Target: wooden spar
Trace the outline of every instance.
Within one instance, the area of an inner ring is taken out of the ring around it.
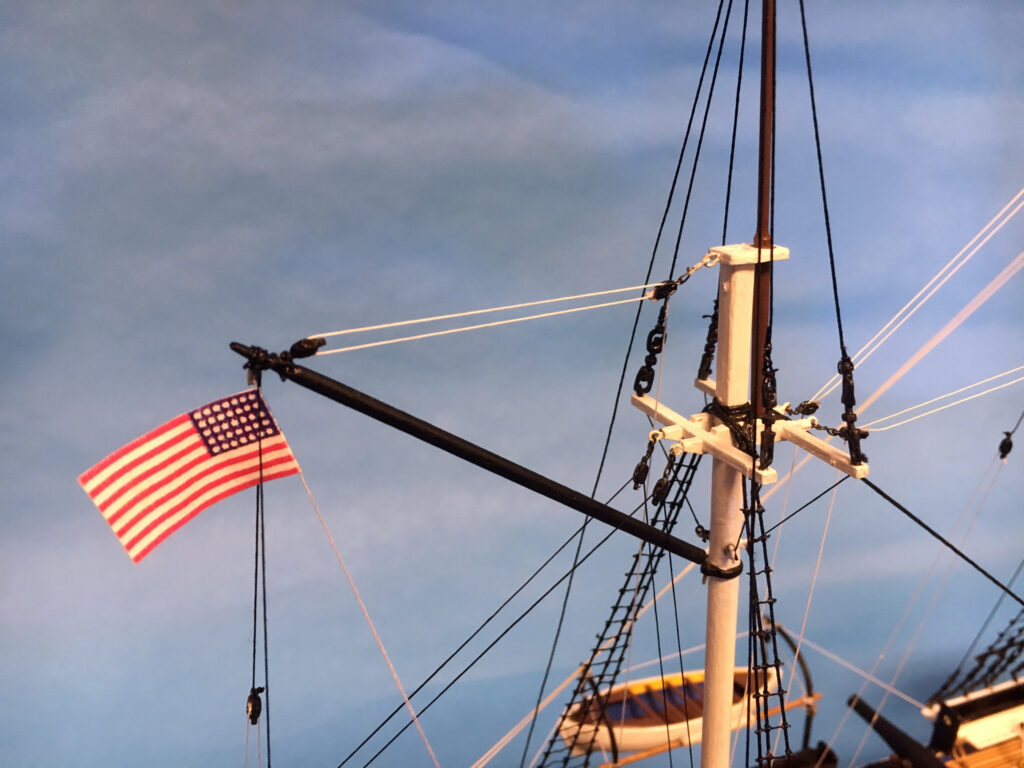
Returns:
[[[246,358],[250,370],[273,370],[285,379],[380,421],[477,466],[636,537],[652,545],[699,564],[704,562],[706,555],[699,547],[672,536],[644,522],[601,503],[589,496],[563,485],[425,421],[335,380],[294,363],[291,356],[271,354],[260,348],[232,342],[231,349]]]
[[[651,439],[676,441],[671,449],[673,453],[711,453],[725,461],[748,478],[754,478],[762,486],[778,481],[776,469],[756,466],[749,455],[734,445],[728,429],[723,424],[715,424],[709,413],[699,413],[687,418],[648,395],[632,395],[631,402],[637,409],[647,414],[654,421],[665,426],[652,432]],[[776,409],[781,420],[774,423],[775,439],[788,441],[855,479],[862,479],[868,476],[868,464],[852,464],[848,454],[811,434],[809,430],[818,424],[814,417],[795,420],[788,419],[781,407]],[[762,429],[758,422],[756,432],[760,441]]]
[[[760,113],[757,227],[753,244],[759,251],[760,259],[755,268],[755,298],[754,337],[751,352],[751,401],[753,418],[761,418],[765,411],[762,394],[764,347],[771,319],[771,286],[773,266],[772,200],[773,154],[775,97],[775,0],[763,0],[762,19],[761,94]]]

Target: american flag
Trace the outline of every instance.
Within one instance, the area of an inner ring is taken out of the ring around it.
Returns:
[[[284,437],[257,390],[251,389],[210,403],[175,418],[126,445],[82,474],[78,481],[106,519],[133,561],[137,563],[165,538],[205,508],[230,495],[259,483],[261,478],[266,481],[298,473],[300,469]]]

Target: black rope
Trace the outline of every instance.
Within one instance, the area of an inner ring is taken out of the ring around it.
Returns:
[[[727,243],[727,233],[734,165],[743,69],[749,13],[749,0],[745,0],[744,10],[733,118],[725,199],[721,242],[723,246]],[[716,295],[712,311],[708,317],[709,321],[704,351],[699,365],[697,379],[710,379],[717,339],[720,298]]]
[[[1008,434],[1012,436],[1020,426],[1024,418],[1024,412],[1023,410],[1015,425],[1013,429]]]
[[[834,255],[827,198],[819,129],[817,114],[808,36],[805,14],[804,1],[800,0],[800,11],[809,88],[811,108],[823,209],[835,309],[840,346],[842,355],[846,357],[846,350],[842,324]]]
[[[936,694],[930,698],[930,702],[937,701],[942,692],[946,690],[959,675],[964,666],[995,616],[1005,597],[1005,593],[1000,595],[962,658],[953,672]],[[1024,567],[1024,559],[1022,559],[1008,582],[1010,588]]]
[[[267,740],[267,767],[271,766],[270,722],[269,707],[269,672],[267,616],[264,494],[263,432],[261,427],[257,434],[258,464],[259,475],[256,490],[256,509],[254,555],[253,628],[253,644],[251,686],[247,701],[247,711],[251,724],[259,726],[259,717],[264,712]],[[262,593],[264,667],[264,682],[262,687],[256,687],[256,669],[258,634],[257,630],[259,595],[261,585]],[[264,406],[260,384],[259,371],[255,379],[260,409]],[[259,415],[261,423],[266,412],[262,411]],[[260,700],[260,693],[264,694],[264,701]]]
[[[529,747],[539,713],[539,708],[546,688],[558,643],[563,626],[569,600],[571,595],[573,583],[573,575],[579,562],[579,557],[583,544],[586,525],[589,519],[580,528],[577,538],[577,544],[573,559],[573,567],[569,573],[569,578],[563,598],[555,633],[539,689],[533,716],[531,720],[520,761],[520,768],[526,765]]]
[[[1007,457],[1012,450],[1013,446],[1012,437],[1021,424],[1024,419],[1024,412],[1022,412],[1015,425],[1012,430],[1003,432],[1004,436],[998,446],[999,457],[1005,461]]]
[[[410,700],[426,686],[435,677],[516,597],[576,538],[587,524],[587,521],[572,534],[512,593],[454,650],[408,695]],[[404,703],[399,705],[360,742],[344,759],[337,768],[341,768],[357,753],[396,715],[405,709]],[[629,484],[628,480],[608,499],[608,504]]]
[[[846,425],[841,434],[848,444],[852,464],[863,464],[868,459],[860,450],[860,440],[867,438],[867,432],[855,426],[856,419],[853,377],[854,365],[847,352],[842,325],[834,252],[832,239],[817,113],[804,3],[800,0],[800,12],[816,150],[831,277],[840,349],[840,359],[837,368],[843,379],[842,400],[845,410],[843,416]]]
[[[752,668],[754,649],[754,636],[749,630],[749,615],[748,618],[747,647],[747,688],[748,694],[746,698],[746,720],[747,726],[744,730],[745,736],[745,765],[751,766],[751,729],[749,725],[751,721],[751,709],[753,697],[749,695],[750,687],[749,681],[752,680]],[[746,485],[743,483],[743,504],[745,509],[747,504],[746,497]]]
[[[749,504],[744,507],[744,526],[747,532],[747,552],[750,560],[749,573],[749,632],[754,641],[751,645],[753,652],[748,663],[748,690],[756,703],[757,724],[755,731],[758,749],[757,762],[759,766],[771,767],[774,759],[771,743],[773,732],[781,731],[784,754],[788,759],[791,753],[788,732],[790,727],[786,713],[785,700],[786,689],[782,686],[781,668],[775,624],[774,604],[776,600],[773,594],[771,578],[772,569],[767,552],[767,535],[763,520],[764,508],[760,501],[760,487],[754,480],[750,480]],[[769,700],[777,697],[779,725],[772,724]],[[768,686],[768,669],[775,669],[776,689],[773,693]],[[757,553],[759,543],[763,568],[757,570]],[[759,575],[764,583],[764,596],[760,594],[758,582]]]
[[[260,536],[260,506],[259,491],[257,487],[256,500],[254,555],[253,617],[252,638],[252,667],[251,690],[255,690],[256,684],[257,640],[258,602],[260,552],[259,548]],[[261,445],[262,439],[261,432],[257,442]]]
[[[421,716],[519,623],[585,562],[616,533],[616,529],[612,529],[593,547],[567,572],[529,606],[437,694],[416,713],[417,717]],[[365,768],[372,763],[403,733],[413,724],[411,719],[362,766]],[[641,508],[642,504],[633,509],[633,514]]]
[[[824,490],[790,514],[768,529],[765,534],[769,534],[803,510],[808,507],[851,477],[845,474],[841,479],[837,481]]]
[[[722,246],[727,243],[727,228],[730,204],[738,123],[742,79],[749,10],[749,0],[745,1],[738,69],[730,149],[724,212],[722,234]]]
[[[873,483],[866,478],[862,478],[862,482],[872,489],[896,508],[902,512],[959,557],[1019,604],[1024,606],[1024,600],[1009,588],[993,576],[946,539]]]
[[[671,744],[671,736],[667,694],[663,658],[660,621],[656,598],[652,602],[655,625],[656,648],[658,659],[659,675],[661,682],[662,703],[664,714],[666,737],[666,746]],[[651,574],[651,590],[657,596],[654,574]],[[668,756],[669,768],[674,766],[672,755],[673,750],[668,749]],[[647,544],[649,552],[652,548]]]
[[[268,651],[268,630],[267,609],[265,531],[265,510],[263,488],[263,474],[262,451],[260,457],[260,483],[258,487],[260,531],[262,596],[263,630],[264,668],[264,699],[263,704],[266,733],[267,755],[267,768],[271,766],[270,708],[269,664]]]
[[[724,4],[724,0],[719,0],[715,23],[704,58],[702,68],[682,144],[673,175],[664,211],[660,222],[643,283],[648,284],[652,275],[655,260],[674,197],[691,131],[713,46],[714,38]],[[591,496],[596,493],[606,460],[623,388],[629,366],[629,362],[643,307],[642,301],[637,308],[613,405],[612,413],[602,452],[597,474]]]
[[[671,590],[676,637],[676,641],[678,652],[677,654],[681,678],[685,682],[686,676],[683,660],[681,633],[679,619],[679,608],[677,599],[673,559],[670,552],[668,558],[669,572],[672,586]],[[690,731],[688,704],[688,698],[685,693],[684,687],[683,704],[683,712],[686,723],[689,760],[690,768],[694,768],[693,746]]]
[[[698,104],[714,41],[714,37],[720,20],[724,0],[720,0],[714,25],[704,60],[682,145],[673,176],[664,212],[660,223],[644,280],[644,284],[649,283],[657,253],[672,204]],[[595,496],[606,461],[631,354],[643,306],[642,301],[637,308],[613,405],[612,412],[591,496]],[[538,696],[538,704],[542,697],[551,665],[552,665],[572,588],[572,582],[570,578],[557,626],[543,681]],[[531,722],[521,764],[525,759],[536,721],[536,715]],[[582,546],[587,522],[580,529],[578,546],[574,558],[574,565]],[[672,263],[673,270],[675,265],[675,256]]]
[[[732,0],[729,0],[722,29],[717,53],[697,143],[694,155],[691,172],[678,230],[668,279],[672,280],[680,249],[682,235],[695,180],[697,165],[699,161],[701,151],[723,49],[729,19],[731,15]],[[709,53],[713,46],[722,6],[720,1],[718,14],[709,44]]]

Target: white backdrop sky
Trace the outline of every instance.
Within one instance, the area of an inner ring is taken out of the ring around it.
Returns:
[[[0,765],[219,765],[242,760],[250,659],[253,495],[248,492],[209,509],[134,567],[74,479],[102,456],[174,415],[245,386],[231,339],[281,350],[308,333],[641,283],[715,14],[712,3],[472,2],[122,3],[7,3],[0,11],[0,331],[8,361],[0,375],[3,509],[0,554]],[[809,3],[808,14],[845,324],[853,352],[1024,186],[1022,5],[1006,2]],[[404,681],[412,688],[578,525],[579,516],[268,376],[265,394],[304,469]],[[311,366],[586,492],[591,489],[634,309],[629,307],[326,358]],[[273,753],[282,765],[336,765],[398,699],[297,478],[267,486]],[[838,356],[796,5],[781,3],[776,240],[792,249],[792,260],[778,269],[776,345],[780,399],[802,401],[832,374]],[[807,635],[864,667],[871,666],[938,549],[867,490],[846,483],[837,498]],[[943,532],[951,528],[1024,404],[1020,386],[867,440],[873,479]],[[548,601],[423,719],[443,764],[468,765],[532,705],[553,632],[557,601]],[[876,417],[1024,363],[1022,283],[1019,275],[872,409]],[[1024,221],[1018,216],[857,374],[862,400],[1023,249]],[[900,683],[922,699],[964,651],[997,594],[962,565],[954,565]],[[682,266],[719,242],[737,49],[728,48],[682,245]],[[691,385],[715,285],[711,273],[697,275],[674,299],[661,395],[682,413],[704,404]],[[586,655],[626,567],[632,544],[621,535],[581,576],[554,666],[559,680]],[[1021,456],[1012,454],[964,548],[1005,579],[1020,560]],[[799,627],[827,508],[823,502],[783,528],[776,577],[781,622]],[[753,232],[755,77],[748,69],[729,240],[748,240]],[[644,447],[646,421],[623,410],[599,496],[623,482]],[[810,658],[825,696],[815,737],[828,740],[857,679],[821,658]],[[701,642],[701,589],[694,579],[680,593],[684,645]],[[807,470],[789,494],[789,510],[832,482],[830,471]],[[919,601],[881,668],[890,676],[927,608]],[[411,731],[380,764],[427,764]],[[890,713],[922,739],[928,731],[910,707],[893,703]],[[634,662],[653,656],[653,627],[641,627]],[[837,744],[849,760],[863,729],[849,725]],[[833,397],[821,419],[836,424],[841,409]],[[495,764],[518,765],[520,741]],[[706,500],[705,477],[694,492],[698,514]],[[886,752],[871,740],[861,760]]]

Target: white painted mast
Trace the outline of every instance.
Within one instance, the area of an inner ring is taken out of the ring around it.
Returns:
[[[653,438],[673,441],[672,453],[710,453],[713,457],[709,546],[705,572],[708,586],[705,673],[701,754],[701,768],[728,768],[730,761],[730,732],[737,725],[732,711],[741,561],[740,544],[744,522],[742,485],[744,476],[764,485],[777,481],[777,473],[771,467],[760,468],[759,461],[737,446],[728,427],[709,414],[699,413],[687,419],[647,395],[632,397],[633,404],[664,426],[651,434]],[[749,404],[755,442],[760,441],[760,417],[764,412],[761,391],[761,365],[768,324],[772,266],[789,258],[788,249],[774,245],[771,229],[771,148],[774,105],[774,0],[763,0],[762,35],[761,121],[758,222],[754,243],[712,248],[707,256],[719,263],[719,314],[715,381],[698,380],[695,385],[727,408]],[[867,463],[853,465],[848,454],[808,433],[817,420],[807,418],[774,422],[775,439],[788,440],[857,479],[868,476]]]

